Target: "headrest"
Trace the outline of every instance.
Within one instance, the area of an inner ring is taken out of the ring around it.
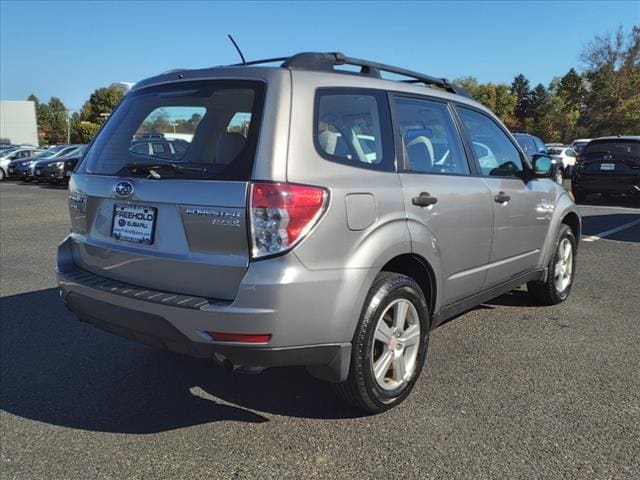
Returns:
[[[216,152],[215,163],[222,164],[230,164],[242,151],[246,144],[246,139],[242,134],[234,132],[225,132],[220,137],[217,143]]]

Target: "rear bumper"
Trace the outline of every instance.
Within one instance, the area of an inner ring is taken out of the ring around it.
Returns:
[[[308,366],[315,375],[328,380],[343,381],[348,373],[351,348],[351,341],[371,276],[376,274],[365,269],[320,271],[307,271],[293,254],[251,264],[234,300],[229,302],[202,299],[205,303],[183,300],[167,293],[159,292],[149,295],[148,291],[139,287],[124,288],[122,284],[78,270],[73,261],[69,237],[59,246],[57,272],[61,295],[67,307],[82,320],[107,331],[157,347],[197,357],[211,357],[221,355],[237,365],[247,367]],[[271,340],[263,345],[234,342],[217,342],[205,332],[272,334]]]
[[[211,358],[217,355],[223,357],[236,366],[261,368],[302,365],[312,367],[312,371],[317,372],[320,377],[335,381],[345,380],[348,370],[351,348],[350,343],[341,344],[313,345],[280,348],[239,346],[193,342],[165,318],[142,311],[123,307],[62,288],[65,305],[83,321],[109,332],[160,349],[164,349],[191,356],[205,358]]]
[[[640,193],[640,175],[590,174],[583,174],[575,173],[572,179],[572,189],[587,193],[591,192],[594,193]]]

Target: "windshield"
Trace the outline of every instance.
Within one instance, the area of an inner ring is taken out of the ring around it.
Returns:
[[[86,150],[86,146],[82,146],[74,148],[67,152],[64,152],[60,155],[59,156],[60,158],[75,157],[81,156],[85,151]]]
[[[631,158],[636,159],[640,158],[640,142],[627,141],[623,140],[612,141],[591,141],[582,153],[587,157],[602,157],[606,160],[610,159],[605,157],[611,157],[611,159],[628,159]]]
[[[59,152],[64,149],[69,147],[64,145],[60,145],[60,146],[51,147],[46,150],[39,155],[38,156],[45,158],[49,158],[54,156]]]
[[[79,168],[79,173],[103,175],[131,175],[132,166],[178,163],[185,168],[179,170],[182,177],[213,179],[248,180],[251,174],[258,135],[258,125],[261,115],[264,85],[260,82],[246,81],[194,81],[147,88],[127,95],[103,128]],[[135,170],[145,172],[144,167]]]

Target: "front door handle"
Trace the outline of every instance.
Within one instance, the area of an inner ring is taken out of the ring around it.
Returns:
[[[494,197],[494,201],[498,203],[505,203],[509,201],[511,199],[509,195],[505,194],[505,192],[501,191],[496,195]]]
[[[437,203],[438,199],[432,196],[427,192],[423,192],[418,196],[412,198],[412,204],[421,207],[425,207],[433,205]]]

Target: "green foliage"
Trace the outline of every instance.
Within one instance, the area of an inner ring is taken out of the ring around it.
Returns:
[[[100,124],[92,123],[87,121],[83,121],[78,118],[76,124],[72,123],[72,143],[81,143],[86,144],[90,142],[97,133],[100,128]]]
[[[529,81],[525,78],[524,74],[520,74],[515,77],[511,85],[511,91],[516,97],[516,105],[514,111],[514,115],[519,122],[523,122],[530,114],[531,100],[531,93]]]
[[[67,117],[67,109],[61,100],[56,97],[52,97],[48,103],[42,103],[33,93],[26,99],[34,102],[36,106],[36,119],[38,127],[40,142],[46,145],[64,143],[67,141],[67,132],[68,128]]]
[[[115,87],[106,87],[96,89],[91,95],[88,101],[83,106],[81,110],[81,116],[82,120],[99,124],[111,113],[124,96],[122,89]]]

